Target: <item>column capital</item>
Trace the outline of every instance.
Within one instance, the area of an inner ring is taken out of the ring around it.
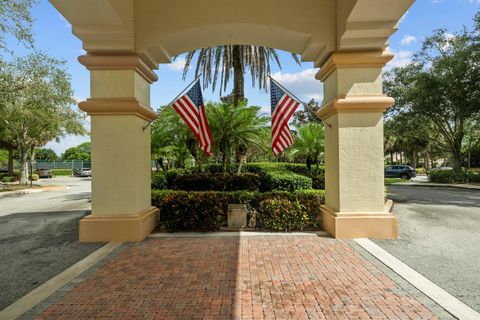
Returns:
[[[135,115],[147,121],[153,121],[158,115],[152,109],[143,105],[137,100],[134,98],[91,98],[79,103],[79,108],[83,111],[87,112],[90,115]]]
[[[78,57],[78,61],[82,64],[89,70],[134,70],[146,80],[150,84],[157,81],[158,77],[148,65],[138,56],[133,54],[131,55],[96,55],[87,54]]]
[[[348,52],[343,52],[341,51],[333,52],[320,68],[316,75],[316,79],[323,81],[336,70],[342,68],[383,68],[389,61],[393,59],[394,54],[385,50],[383,51]]]
[[[338,97],[326,104],[317,112],[317,116],[323,120],[328,118],[337,113],[346,112],[384,112],[396,102],[393,98],[386,96],[354,96],[352,97]]]

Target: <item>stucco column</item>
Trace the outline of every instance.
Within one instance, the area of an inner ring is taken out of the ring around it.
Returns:
[[[91,117],[92,167],[92,213],[80,221],[80,242],[131,241],[141,241],[155,228],[159,216],[158,209],[151,206],[151,181],[150,128],[142,129],[157,116],[150,106],[150,84],[158,79],[152,70],[136,55],[87,55],[79,57],[79,61],[90,70],[91,98],[79,104],[80,109],[88,113]]]
[[[324,82],[324,103],[317,115],[325,122],[325,163],[326,203],[322,210],[324,229],[336,238],[352,238],[365,237],[391,239],[397,238],[397,220],[390,212],[392,202],[385,202],[384,187],[383,118],[383,114],[395,101],[382,93],[382,67],[394,56],[390,54],[380,51],[373,52],[334,52],[322,66],[316,78]]]

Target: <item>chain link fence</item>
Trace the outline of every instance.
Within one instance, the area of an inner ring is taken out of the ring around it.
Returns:
[[[37,160],[33,165],[35,168],[40,169],[74,169],[91,168],[91,161],[78,160],[62,161],[47,161]]]

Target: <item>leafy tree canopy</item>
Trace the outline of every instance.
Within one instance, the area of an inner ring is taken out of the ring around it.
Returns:
[[[4,127],[3,139],[12,143],[17,148],[21,169],[20,178],[21,183],[26,184],[26,165],[29,150],[35,147],[41,146],[52,140],[58,140],[66,134],[86,134],[83,124],[83,116],[70,106],[74,103],[73,92],[70,82],[70,76],[64,68],[65,62],[40,53],[34,53],[22,58],[18,58],[11,62],[0,64],[0,127]],[[13,88],[15,90],[2,90],[2,88]]]
[[[420,51],[415,56],[413,62],[403,68],[396,68],[386,75],[385,82],[386,93],[396,99],[396,103],[386,116],[395,119],[401,115],[426,124],[426,130],[430,125],[441,135],[440,139],[434,136],[426,135],[416,137],[431,140],[449,150],[452,154],[454,170],[461,170],[464,155],[462,149],[467,129],[480,113],[480,89],[478,85],[480,81],[480,13],[476,15],[474,30],[464,29],[453,36],[443,29],[437,30],[431,36],[426,38]],[[480,142],[476,141],[472,146]]]
[[[69,148],[63,153],[62,158],[64,160],[91,160],[91,143],[89,142],[85,142],[75,147]]]
[[[35,159],[38,160],[50,161],[54,161],[58,160],[58,157],[54,150],[53,150],[49,148],[38,148],[36,149],[35,150]]]
[[[21,43],[30,47],[33,46],[33,37],[31,31],[32,23],[32,19],[30,11],[31,7],[36,3],[36,0],[0,0],[0,49],[6,50],[6,37],[10,35],[16,38]]]

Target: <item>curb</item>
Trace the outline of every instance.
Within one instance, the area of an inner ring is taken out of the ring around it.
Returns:
[[[419,290],[436,303],[442,307],[449,313],[459,319],[471,320],[480,319],[480,314],[458,299],[428,279],[423,276],[370,240],[365,238],[363,239],[353,239],[356,243],[386,266]]]
[[[433,187],[450,188],[454,188],[472,190],[480,190],[480,186],[472,185],[451,184],[428,183],[405,183],[402,182],[398,183],[393,183],[389,185],[392,186],[403,186],[424,187]]]
[[[26,190],[11,191],[1,192],[0,195],[0,199],[3,198],[15,197],[19,197],[27,194],[34,193],[44,192],[46,190],[38,189],[24,189]]]

